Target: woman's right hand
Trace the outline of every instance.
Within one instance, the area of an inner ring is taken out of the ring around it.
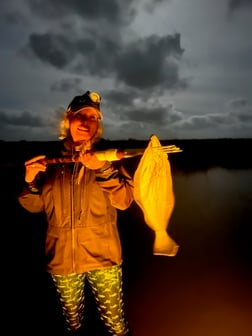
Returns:
[[[25,181],[28,183],[32,182],[35,178],[38,173],[41,172],[45,172],[47,167],[46,168],[46,164],[44,164],[42,160],[47,156],[44,155],[39,155],[25,162],[25,170],[26,168],[25,175]]]

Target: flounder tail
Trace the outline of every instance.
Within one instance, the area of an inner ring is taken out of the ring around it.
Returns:
[[[169,257],[176,256],[177,252],[178,252],[179,246],[168,234],[165,230],[163,231],[155,231],[155,237],[153,247],[153,254],[156,255],[171,256]]]

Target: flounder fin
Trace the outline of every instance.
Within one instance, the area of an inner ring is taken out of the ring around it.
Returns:
[[[176,256],[177,252],[178,252],[179,246],[169,235],[166,231],[155,231],[155,235],[153,247],[153,254],[156,255],[171,256],[169,257]]]

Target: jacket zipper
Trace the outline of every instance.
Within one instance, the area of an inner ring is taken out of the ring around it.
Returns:
[[[74,201],[74,186],[76,170],[77,163],[75,163],[74,166],[72,173],[71,179],[71,183],[70,187],[71,193],[70,197],[71,201],[71,231],[72,249],[72,266],[74,274],[75,272],[75,220]]]

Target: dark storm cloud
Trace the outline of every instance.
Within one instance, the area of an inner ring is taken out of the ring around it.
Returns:
[[[9,11],[6,9],[4,13],[5,14],[1,16],[3,20],[7,23],[11,24],[12,25],[26,25],[27,23],[27,19],[20,11],[16,10]]]
[[[67,92],[72,91],[74,90],[77,94],[80,89],[81,79],[79,78],[65,78],[55,82],[51,85],[51,89],[52,91],[61,92]]]
[[[124,116],[125,120],[128,120],[129,119],[133,121],[138,121],[140,122],[144,120],[144,122],[149,123],[155,123],[153,124],[159,123],[166,120],[166,109],[164,108],[156,107],[158,108],[153,108],[148,110],[146,109],[138,108],[132,109],[125,114]]]
[[[30,113],[25,111],[23,112],[19,115],[8,115],[8,113],[1,111],[0,114],[1,125],[8,126],[8,125],[19,126],[25,126],[40,127],[44,125],[42,118],[38,116],[35,116]]]
[[[228,105],[231,109],[236,108],[246,107],[248,105],[248,101],[244,98],[235,98],[237,99],[232,99],[232,100],[228,102]]]
[[[106,36],[99,38],[94,39],[92,35],[90,38],[86,38],[80,39],[75,41],[76,58],[77,60],[74,65],[72,69],[75,72],[95,76],[104,77],[115,75],[116,69],[116,64],[115,64],[117,56],[122,46],[120,44],[121,42],[112,39]]]
[[[252,105],[248,103],[248,102],[245,98],[239,97],[241,98],[234,99],[228,102],[229,113],[230,117],[237,119],[235,120],[241,123],[252,123]]]
[[[29,43],[30,47],[36,56],[42,60],[58,68],[62,68],[69,64],[74,57],[71,46],[71,41],[61,35],[58,35],[46,33],[47,34],[31,34],[30,36]]]
[[[202,131],[207,133],[208,131],[213,129],[218,130],[218,128],[222,132],[226,132],[230,127],[230,131],[232,128],[234,133],[236,129],[237,130],[248,129],[252,122],[252,106],[248,104],[243,98],[239,98],[231,101],[227,104],[229,108],[227,112],[219,113],[220,114],[212,113],[201,115],[195,115],[188,118],[181,118],[181,121],[175,124],[175,128],[182,129],[189,131],[193,131],[197,132]],[[226,133],[222,133],[223,136]]]
[[[108,138],[148,137],[153,131],[158,131],[160,136],[199,137],[240,135],[251,136],[252,114],[250,87],[252,67],[250,30],[252,1],[225,0],[225,14],[222,7],[212,6],[212,0],[192,0],[175,2],[171,0],[31,0],[10,0],[2,12],[0,2],[0,35],[2,42],[2,111],[11,113],[0,113],[1,120],[5,127],[1,129],[1,137],[5,131],[6,137],[21,136],[21,130],[26,137],[45,137],[57,130],[57,124],[63,113],[59,106],[66,106],[71,96],[83,93],[83,86],[89,85],[102,94],[102,109]],[[12,119],[11,114],[15,115],[15,111],[35,111],[42,118],[28,120],[29,112]],[[227,20],[227,10],[232,20]],[[44,124],[51,129],[46,130]],[[184,44],[189,47],[184,49]]]
[[[29,46],[37,57],[41,60],[50,64],[58,68],[64,68],[70,66],[72,70],[79,74],[86,74],[104,77],[114,75],[117,81],[132,87],[143,89],[154,88],[162,84],[166,89],[186,87],[186,82],[179,77],[179,71],[178,62],[184,51],[181,47],[180,38],[180,34],[168,35],[160,37],[156,35],[137,40],[127,45],[120,44],[120,41],[113,41],[108,37],[101,39],[86,38],[73,40],[73,38],[57,34],[45,33],[47,34],[34,34],[30,36]]]
[[[155,106],[156,104],[158,106],[148,107],[151,104],[147,104],[147,106],[143,106],[142,108],[132,108],[125,112],[124,118],[125,120],[129,120],[137,122],[140,122],[144,120],[145,123],[149,123],[157,125],[164,125],[166,122],[173,123],[181,120],[183,117],[181,113],[175,110],[173,104],[168,104],[168,106],[162,106],[157,103],[159,102],[155,102]]]
[[[130,86],[141,88],[152,88],[158,85],[163,85],[167,88],[184,87],[186,82],[180,80],[179,75],[178,65],[176,61],[180,59],[184,51],[181,47],[180,42],[180,34],[174,34],[160,37],[155,34],[144,39],[138,40],[127,46],[127,48],[123,49],[117,61],[117,76],[119,80]]]
[[[33,51],[34,55],[44,62],[54,66],[60,69],[69,67],[74,72],[80,74],[88,74],[105,77],[113,71],[114,63],[117,51],[121,47],[113,41],[109,39],[94,39],[93,36],[88,37],[88,36],[81,39],[75,38],[75,39],[69,35],[56,34],[47,32],[46,34],[32,34],[30,37],[28,47]]]
[[[144,6],[147,12],[152,13],[156,8],[164,3],[173,1],[171,0],[150,0],[145,3],[145,6]]]
[[[39,140],[48,139],[48,137],[54,138],[56,139],[58,135],[59,122],[62,118],[64,111],[62,107],[55,110],[51,115],[43,116],[37,116],[29,112],[25,111],[21,113],[17,114],[9,113],[4,111],[0,111],[0,131],[1,129],[0,139],[5,139],[7,138],[11,141],[15,141],[23,139],[35,139]]]
[[[251,110],[245,111],[239,111],[236,116],[237,119],[242,123],[252,123],[252,108],[249,109]]]
[[[231,11],[232,11],[242,8],[249,8],[249,6],[252,10],[252,1],[250,0],[229,0],[229,7]]]
[[[153,127],[159,129],[172,124],[179,121],[183,120],[184,116],[181,112],[177,111],[172,103],[164,105],[161,100],[157,97],[156,98],[144,93],[144,96],[138,94],[138,91],[129,89],[124,91],[116,90],[112,90],[104,94],[104,99],[110,101],[108,107],[113,115],[113,119],[117,121],[117,127],[121,124],[124,128],[128,120],[134,125],[144,124],[148,129]],[[104,111],[106,111],[106,107],[104,107]]]
[[[155,89],[160,86],[164,89],[177,89],[186,87],[186,81],[180,78],[179,69],[179,61],[184,51],[181,46],[181,39],[180,34],[158,36],[154,34],[141,39],[131,36],[131,42],[127,41],[128,32],[127,28],[134,18],[137,11],[135,6],[140,4],[136,1],[107,1],[99,0],[93,1],[72,0],[74,1],[60,0],[49,1],[41,0],[27,0],[32,14],[48,20],[47,31],[42,33],[34,32],[29,35],[28,47],[38,59],[57,68],[81,75],[88,75],[106,78],[114,78],[116,83],[122,83],[128,86],[141,89]],[[50,26],[56,21],[59,25],[57,31]],[[164,1],[151,1],[153,6],[157,6]],[[76,19],[82,17],[81,23]]]
[[[189,130],[202,131],[207,131],[212,128],[217,129],[223,126],[226,126],[227,124],[228,119],[228,115],[224,114],[207,114],[205,115],[198,115],[192,116],[188,118],[182,119],[181,120],[176,126],[178,128]]]
[[[110,90],[105,92],[104,94],[104,98],[110,101],[112,101],[118,106],[122,105],[123,106],[129,106],[129,107],[133,106],[133,100],[138,97],[138,92],[134,90],[127,89],[123,90],[116,90],[112,89]]]
[[[116,0],[84,0],[52,0],[28,0],[27,2],[31,8],[32,12],[41,17],[52,19],[59,19],[59,17],[66,17],[73,14],[84,18],[88,20],[102,19],[115,24],[126,22],[134,18],[135,12],[131,5],[135,2],[131,0],[124,1]]]

